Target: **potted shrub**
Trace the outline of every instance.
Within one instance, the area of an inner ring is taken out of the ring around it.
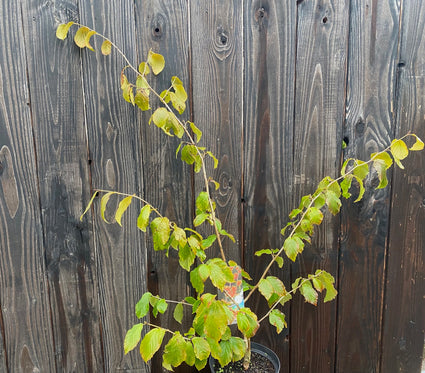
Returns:
[[[273,358],[273,353],[250,342],[263,322],[270,322],[279,334],[286,326],[285,316],[281,309],[297,292],[309,303],[316,305],[319,292],[325,292],[324,303],[333,300],[337,295],[332,274],[319,269],[315,273],[295,280],[288,289],[279,278],[268,274],[272,266],[283,267],[284,255],[293,262],[311,240],[315,226],[322,224],[325,208],[335,215],[340,211],[342,198],[351,198],[351,185],[356,183],[356,202],[361,200],[365,190],[363,182],[370,172],[377,173],[380,182],[377,188],[384,188],[387,184],[386,171],[395,163],[402,168],[401,161],[412,151],[422,150],[425,144],[413,133],[392,141],[390,145],[379,152],[371,154],[369,160],[348,159],[343,163],[339,178],[325,177],[311,194],[302,197],[300,203],[289,215],[289,220],[282,229],[282,246],[278,249],[263,249],[256,252],[256,256],[266,255],[270,259],[259,280],[254,282],[246,271],[237,263],[227,260],[224,248],[225,240],[234,240],[232,234],[226,231],[217,215],[215,203],[211,195],[211,188],[218,188],[219,184],[208,174],[206,164],[211,163],[215,169],[219,163],[216,157],[201,141],[203,131],[194,123],[180,119],[186,107],[187,95],[182,81],[177,77],[172,77],[170,86],[158,93],[149,82],[164,69],[165,62],[162,55],[149,51],[147,58],[136,67],[131,64],[121,50],[108,38],[85,26],[71,22],[58,26],[56,35],[60,39],[65,39],[71,26],[78,26],[74,39],[78,47],[94,50],[89,41],[94,34],[103,39],[100,51],[107,56],[113,48],[121,55],[127,64],[121,72],[121,86],[123,99],[144,111],[151,111],[150,122],[170,136],[176,136],[181,140],[176,152],[182,161],[193,167],[195,172],[201,175],[203,182],[203,189],[196,198],[196,212],[192,227],[182,227],[162,214],[155,206],[137,196],[114,191],[96,190],[81,218],[89,211],[96,196],[101,193],[100,216],[104,219],[110,197],[116,194],[121,200],[114,214],[116,222],[121,225],[122,216],[135,200],[142,204],[136,224],[142,232],[151,231],[154,249],[168,254],[169,249],[178,251],[180,266],[190,273],[190,283],[198,296],[178,300],[161,298],[160,294],[145,293],[135,307],[136,315],[141,321],[130,328],[124,339],[124,352],[128,353],[139,345],[142,358],[148,362],[164,343],[162,355],[163,367],[170,370],[184,363],[202,370],[211,356],[210,366],[226,366],[230,363],[238,363],[242,372],[250,366],[251,351],[259,350],[261,355]],[[191,327],[184,333],[151,323],[146,318],[150,311],[156,317],[159,313],[170,312],[179,323],[183,320],[183,307],[190,307],[193,317]],[[254,292],[259,292],[268,304],[270,310],[264,315],[258,315],[249,308],[249,301]],[[127,69],[133,70],[137,78],[131,82],[125,73]],[[279,371],[279,361],[272,363],[270,372]],[[210,255],[212,245],[216,247],[219,254],[216,258]],[[206,283],[215,290],[211,292],[206,291]],[[149,329],[142,339],[142,332],[145,328]]]

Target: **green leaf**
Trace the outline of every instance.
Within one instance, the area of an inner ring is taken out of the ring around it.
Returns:
[[[315,275],[320,275],[317,277],[321,284],[321,290],[326,289],[326,294],[324,300],[324,302],[328,302],[334,299],[335,299],[336,295],[337,295],[337,291],[334,286],[335,280],[333,276],[327,272],[322,270],[317,270]]]
[[[196,208],[201,212],[205,212],[210,211],[210,206],[209,197],[207,192],[200,192],[196,200]]]
[[[174,319],[179,323],[181,324],[182,323],[183,315],[183,305],[182,303],[178,303],[175,308],[173,314]]]
[[[67,22],[69,23],[59,25],[56,31],[56,37],[61,40],[63,40],[67,37],[70,27],[75,23],[73,22]]]
[[[165,65],[165,61],[163,56],[159,54],[149,51],[147,62],[151,67],[154,74],[157,75],[164,69]]]
[[[410,136],[414,136],[416,140],[414,144],[409,148],[409,150],[414,151],[419,151],[424,149],[424,143],[417,135],[413,134]]]
[[[109,192],[104,195],[103,195],[101,199],[100,208],[101,216],[104,221],[109,224],[105,217],[105,212],[107,204],[110,198],[114,193],[115,192]]]
[[[220,344],[221,350],[220,357],[219,355],[218,361],[221,366],[225,366],[231,362],[232,361],[232,357],[233,355],[231,346],[229,342],[227,341],[222,341],[218,344]]]
[[[150,225],[152,233],[154,245],[155,250],[160,249],[164,249],[163,247],[168,241],[170,237],[170,223],[168,217],[160,217],[153,219]]]
[[[134,349],[140,341],[141,337],[141,333],[143,328],[143,323],[138,323],[140,324],[135,324],[131,329],[127,331],[124,341],[124,353],[126,354]]]
[[[199,275],[203,282],[204,282],[209,278],[211,271],[209,266],[205,264],[202,264],[198,266]]]
[[[298,253],[301,253],[303,249],[303,245],[302,241],[300,244],[300,240],[295,238],[296,237],[288,237],[284,242],[284,243],[283,247],[286,254],[290,260],[295,261],[296,257],[297,257]]]
[[[155,328],[147,333],[143,339],[140,345],[140,353],[144,361],[148,362],[159,349],[162,343],[165,334],[165,330],[161,328]]]
[[[168,307],[168,306],[167,302],[163,299],[157,296],[153,296],[151,297],[150,298],[150,303],[152,307],[152,313],[154,317],[157,317],[158,313],[164,314]]]
[[[88,211],[93,203],[94,200],[98,193],[99,192],[95,191],[92,196],[86,208],[80,217],[80,221],[82,221],[84,216]]]
[[[185,341],[186,348],[186,352],[185,363],[190,366],[192,366],[194,365],[196,361],[196,357],[194,353],[194,348],[191,342],[189,341]]]
[[[123,97],[127,102],[132,103],[132,99],[133,89],[126,76],[123,71],[121,74],[121,86]],[[133,98],[134,100],[134,95]]]
[[[285,295],[286,291],[285,287],[283,283],[279,278],[272,276],[268,276],[259,282],[259,288],[260,293],[264,296],[269,303],[269,305],[273,303],[281,297]],[[270,301],[274,297],[274,301]]]
[[[282,268],[284,264],[284,259],[282,257],[278,256],[274,258],[276,259],[275,260],[279,268]]]
[[[227,305],[220,301],[215,300],[207,307],[206,312],[204,316],[204,332],[206,336],[211,338],[217,341],[219,341],[226,331],[228,323],[232,321],[233,317],[233,314],[230,310]]]
[[[232,271],[222,259],[218,258],[212,258],[207,263],[210,269],[210,279],[214,286],[223,291],[225,285],[229,282],[233,282],[233,275]]]
[[[247,338],[252,338],[255,334],[259,326],[256,314],[252,312],[249,308],[244,307],[238,310],[237,317],[237,325],[240,332]]]
[[[330,212],[334,215],[336,215],[339,211],[342,204],[338,196],[333,191],[329,190],[327,190],[326,193],[326,203],[328,207]]]
[[[185,245],[185,247],[181,248],[179,251],[179,263],[182,268],[189,272],[190,268],[193,264],[195,260],[196,256],[195,254],[189,246],[190,245]]]
[[[201,245],[204,250],[212,246],[212,244],[216,241],[216,237],[217,238],[215,234],[209,236],[205,239],[203,240],[202,241]]]
[[[172,234],[172,241],[171,245],[176,249],[185,247],[187,243],[186,233],[183,229],[176,226],[174,226],[174,230]]]
[[[200,360],[196,358],[195,361],[195,366],[198,371],[202,371],[200,370],[204,369],[208,362],[208,359]]]
[[[87,46],[86,44],[86,40],[87,34],[91,31],[88,27],[84,26],[81,26],[77,31],[74,37],[74,41],[78,47],[83,48]]]
[[[193,337],[192,342],[194,347],[194,351],[196,358],[200,360],[204,360],[208,359],[209,356],[211,351],[209,343],[207,342],[205,338],[199,337]]]
[[[301,294],[304,296],[305,301],[314,305],[318,305],[317,304],[318,295],[316,291],[313,287],[310,281],[304,281],[301,286],[300,289]]]
[[[281,333],[283,329],[287,327],[287,324],[285,320],[285,316],[282,312],[277,309],[273,309],[269,315],[269,321],[271,325],[275,326],[278,334],[280,334]]]
[[[220,355],[221,351],[221,348],[218,342],[212,338],[206,337],[206,339],[210,346],[211,354],[213,358],[218,359]]]
[[[136,315],[139,319],[147,315],[149,311],[150,297],[151,299],[152,295],[150,292],[146,292],[137,303],[135,307],[135,313]]]
[[[301,209],[293,209],[289,215],[289,217],[291,220],[295,218],[297,216],[302,213],[303,210]]]
[[[342,196],[347,199],[351,197],[351,192],[350,194],[349,190],[351,187],[353,176],[354,175],[349,174],[347,175],[346,175],[340,185],[341,187],[342,192]]]
[[[167,365],[174,367],[178,366],[185,361],[186,357],[186,343],[183,337],[179,332],[175,332],[173,336],[165,346],[163,356],[163,362]]]
[[[261,249],[263,250],[259,250],[254,253],[255,256],[261,256],[265,254],[272,255],[273,251],[270,249]]]
[[[195,141],[198,143],[201,139],[202,135],[202,131],[192,122],[188,122],[192,131],[195,135]]]
[[[369,172],[369,168],[367,163],[363,161],[359,160],[355,160],[355,167],[352,172],[353,175],[358,179],[364,180],[366,176],[367,176]]]
[[[203,293],[204,289],[204,282],[201,277],[199,271],[199,267],[197,267],[190,272],[190,281],[193,287],[196,291],[198,293]]]
[[[400,139],[396,139],[392,141],[391,145],[390,150],[394,158],[398,160],[402,160],[406,158],[408,155],[409,151],[407,146],[403,140]]]
[[[246,345],[243,339],[242,339],[238,337],[230,337],[228,341],[232,351],[232,359],[234,362],[237,361],[242,360],[245,354],[246,350]]]
[[[307,210],[306,215],[307,219],[313,224],[318,225],[320,225],[323,219],[323,214],[321,210],[315,207],[311,207]]]
[[[137,223],[137,227],[144,232],[146,232],[146,230],[149,224],[149,219],[151,212],[151,207],[150,205],[146,205],[144,206],[143,206],[138,217]]]
[[[149,84],[146,79],[145,76],[141,75],[138,75],[136,81],[136,88],[139,89],[143,89],[145,93],[145,94],[149,96],[150,88]]]
[[[199,226],[207,220],[210,215],[209,213],[203,212],[199,214],[195,217],[195,218],[193,222],[194,226],[197,227]]]
[[[213,166],[215,170],[218,166],[218,160],[211,151],[207,151],[206,153],[213,161]]]
[[[111,53],[112,47],[112,43],[108,40],[104,40],[101,46],[101,53],[104,55],[109,55]]]
[[[122,226],[121,220],[122,218],[123,213],[125,212],[131,203],[133,196],[128,196],[124,198],[123,199],[119,204],[115,215],[115,219],[117,223],[121,226]]]
[[[169,117],[169,111],[165,108],[161,107],[157,109],[156,109],[151,118],[156,126],[161,129],[165,127],[166,127]]]

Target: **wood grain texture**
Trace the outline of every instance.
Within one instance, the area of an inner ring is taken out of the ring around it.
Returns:
[[[191,168],[175,156],[180,141],[176,137],[171,138],[154,126],[148,126],[150,111],[141,116],[142,162],[139,166],[145,181],[145,188],[144,197],[160,210],[162,214],[181,227],[192,227],[192,212],[193,202]],[[178,75],[188,92],[190,91],[189,69],[189,35],[188,0],[181,0],[172,2],[154,0],[136,3],[136,24],[137,42],[139,53],[139,61],[145,60],[149,49],[162,54],[166,63],[164,71],[157,77],[151,79],[152,84],[159,92],[170,87],[171,78]],[[186,296],[193,295],[190,289],[188,272],[179,267],[178,254],[175,250],[171,249],[167,258],[165,252],[155,252],[150,235],[147,240],[148,256],[148,288],[151,293],[158,294],[164,298],[177,301],[183,300]],[[174,305],[170,305],[167,313],[155,319],[150,320],[165,327],[186,332],[191,325],[191,308],[186,309],[182,325],[178,324],[173,317]],[[153,373],[162,371],[162,356],[158,353],[153,359],[151,369]],[[189,372],[193,370],[184,364],[175,370],[181,372]],[[185,120],[190,119],[190,108],[188,104],[186,111],[181,117]],[[151,105],[154,109],[158,106],[158,102],[153,99]]]
[[[352,202],[357,198],[358,188],[353,188],[353,197],[343,206],[342,213],[338,308],[337,363],[337,372],[378,372],[380,362],[386,245],[389,226],[390,200],[390,188],[374,190],[378,183],[376,174],[365,182],[367,190],[361,202]],[[350,18],[350,41],[348,72],[348,88],[345,139],[348,144],[344,152],[344,158],[355,158],[367,160],[371,153],[381,150],[389,144],[393,131],[393,103],[394,81],[393,76],[397,51],[399,11],[398,0],[386,2],[351,1]]]
[[[102,40],[96,40],[97,55],[85,49],[82,54],[83,85],[86,108],[86,121],[89,143],[93,187],[133,194],[142,195],[143,189],[142,178],[139,170],[140,148],[139,124],[134,108],[123,100],[120,88],[120,73],[126,62],[115,52],[106,58],[99,53]],[[101,219],[97,209],[94,218],[94,229],[99,290],[99,298],[102,334],[102,350],[105,371],[112,372],[123,370],[146,372],[150,370],[137,353],[124,355],[123,342],[127,330],[138,321],[134,313],[134,306],[146,290],[146,245],[137,228],[136,223],[140,207],[135,201],[126,212],[122,221],[124,228],[115,223],[108,225]],[[121,48],[130,60],[136,62],[136,41],[134,29],[134,3],[126,0],[80,2],[81,22],[109,37]],[[108,204],[108,221],[112,220],[120,199],[114,197]],[[74,47],[74,53],[78,53],[78,49]]]
[[[335,178],[339,167],[344,117],[348,30],[349,1],[305,1],[298,4],[297,31],[297,47],[294,140],[294,166],[295,182],[293,207],[298,206],[301,196],[314,192],[319,181],[327,175]],[[321,297],[317,308],[305,303],[301,296],[296,296],[291,306],[291,372],[333,372],[335,342],[336,302],[324,304]],[[338,220],[326,214],[325,220],[315,234],[312,245],[307,245],[302,255],[292,267],[292,280],[315,272],[318,268],[325,269],[336,277],[338,260]]]
[[[22,7],[28,56],[28,73],[31,97],[32,119],[34,127],[34,141],[37,151],[37,161],[44,240],[46,248],[45,257],[49,282],[52,322],[55,344],[56,367],[60,371],[75,371],[88,372],[101,370],[103,366],[99,325],[96,270],[93,246],[88,226],[80,223],[79,217],[90,197],[90,181],[87,156],[87,142],[84,124],[84,112],[81,79],[76,79],[79,73],[80,60],[78,54],[73,54],[69,46],[55,38],[55,28],[61,21],[76,20],[77,3],[57,1],[54,5],[51,1],[43,3],[27,2]]]
[[[5,372],[47,372],[56,370],[54,355],[54,341],[51,329],[48,289],[45,273],[44,253],[36,166],[36,152],[34,147],[29,96],[29,89],[26,71],[26,57],[22,14],[19,2],[1,2],[0,7],[0,56],[0,239],[0,333],[2,340],[0,344],[0,371]]]
[[[420,373],[424,350],[425,326],[425,236],[423,227],[425,222],[425,159],[423,153],[412,154],[403,162],[405,170],[396,169],[393,178],[390,229],[388,245],[388,262],[385,304],[382,363],[381,372]],[[397,87],[395,104],[397,116],[396,132],[399,136],[410,131],[417,134],[420,138],[425,138],[425,36],[425,4],[421,2],[411,2],[403,1],[401,12],[399,52],[395,73],[397,78]]]
[[[286,21],[296,18],[296,2],[286,2],[283,7],[281,1],[250,1],[245,3],[244,14],[244,101],[243,156],[243,195],[242,193],[244,232],[242,245],[245,268],[257,282],[270,258],[253,256],[258,249],[282,247],[281,227],[286,223],[288,214],[292,206],[293,178],[293,127],[295,68],[296,23]],[[255,339],[268,346],[278,353],[282,364],[282,371],[289,371],[289,347],[288,330],[276,335],[276,330],[265,321]],[[267,312],[268,307],[261,295],[250,300],[248,305],[262,316]],[[283,269],[274,268],[271,274],[280,277],[289,288],[290,275],[289,266],[285,265]],[[289,306],[284,311],[289,321]]]
[[[196,0],[190,2],[190,17],[193,87],[193,109],[195,123],[204,130],[203,141],[218,158],[220,164],[215,171],[209,166],[209,174],[220,183],[220,188],[212,194],[217,203],[217,214],[226,230],[235,236],[236,244],[227,239],[223,241],[227,260],[234,260],[240,263],[241,255],[240,249],[241,229],[240,221],[241,177],[241,140],[243,124],[242,115],[243,63],[243,31],[242,27],[243,7],[243,2],[236,0],[222,0],[210,2]],[[195,194],[197,195],[202,188],[200,176],[196,180]],[[210,255],[214,255],[218,253],[211,250]]]

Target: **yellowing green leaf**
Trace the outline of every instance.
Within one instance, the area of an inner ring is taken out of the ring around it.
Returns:
[[[154,52],[150,51],[148,55],[147,62],[151,67],[154,74],[157,75],[164,69],[165,65],[165,61],[163,56]]]
[[[146,75],[150,73],[150,69],[147,63],[143,62],[141,62],[138,67],[138,71],[141,73],[139,74]]]
[[[140,345],[140,353],[144,361],[148,362],[159,349],[162,343],[165,334],[165,330],[161,328],[155,328],[147,333],[143,339]]]
[[[112,43],[108,40],[104,40],[101,46],[101,53],[106,56],[110,54],[112,49]]]
[[[233,282],[233,276],[232,271],[222,259],[218,258],[212,258],[207,263],[210,269],[210,279],[214,286],[223,291],[224,286],[229,282]]]
[[[181,324],[182,323],[183,315],[183,305],[182,303],[178,303],[175,308],[173,314],[174,319],[179,323]]]
[[[237,317],[237,325],[239,330],[244,336],[248,338],[252,338],[255,334],[259,327],[256,314],[252,312],[249,308],[244,307],[238,310]]]
[[[188,122],[192,131],[195,135],[197,137],[195,137],[197,144],[201,139],[202,135],[202,131],[192,122]]]
[[[61,40],[63,40],[67,37],[70,27],[75,23],[73,22],[67,22],[69,23],[59,25],[56,31],[56,37]]]
[[[161,250],[165,249],[164,245],[167,243],[170,237],[171,230],[170,225],[170,220],[166,217],[160,217],[153,219],[150,225],[152,233],[154,245],[154,250]]]
[[[206,338],[198,337],[194,337],[192,340],[192,344],[193,342],[195,356],[200,360],[204,360],[208,358],[210,354],[211,351],[209,343],[204,339]]]
[[[144,89],[138,89],[137,91],[136,89],[136,94],[134,98],[134,102],[142,111],[146,111],[150,109],[149,98],[149,96]]]
[[[131,329],[127,331],[124,341],[124,353],[126,354],[131,351],[136,347],[139,342],[141,338],[141,334],[143,327],[143,323],[138,323],[140,324],[135,324]]]
[[[150,292],[146,292],[137,303],[135,307],[135,313],[136,315],[139,319],[145,316],[146,316],[149,311],[150,297],[151,299],[152,295]]]
[[[150,205],[146,205],[141,209],[137,222],[137,227],[144,232],[146,232],[147,227],[149,224],[149,219],[151,211],[151,207]]]
[[[314,305],[318,305],[317,304],[318,295],[317,292],[313,287],[310,281],[304,281],[301,286],[300,289],[301,294],[304,296],[305,301]]]
[[[396,139],[392,141],[390,149],[392,154],[395,159],[402,160],[408,156],[408,151],[409,153],[407,146],[403,140],[399,139]]]
[[[115,215],[115,219],[117,223],[121,226],[122,226],[121,220],[122,218],[123,213],[125,212],[131,203],[133,196],[127,196],[120,202],[117,210]]]
[[[285,315],[280,311],[276,309],[273,309],[269,315],[269,321],[271,325],[275,326],[278,334],[280,334],[281,333],[283,329],[287,327],[287,324],[285,320]]]

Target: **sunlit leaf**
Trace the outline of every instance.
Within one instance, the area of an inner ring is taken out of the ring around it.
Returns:
[[[165,65],[165,61],[163,56],[159,54],[149,51],[147,62],[151,67],[154,74],[157,75],[164,69]]]
[[[252,312],[249,308],[244,307],[238,310],[237,317],[237,325],[239,330],[244,336],[248,338],[252,338],[255,334],[259,327],[256,314]]]
[[[269,315],[269,320],[270,324],[276,327],[276,330],[279,335],[281,333],[283,329],[287,327],[287,324],[285,320],[285,316],[282,312],[277,309],[273,309]]]
[[[202,131],[192,122],[189,122],[190,127],[192,131],[195,135],[196,136],[195,139],[197,143],[201,140],[202,135]]]
[[[73,22],[72,21],[65,24],[60,24],[58,27],[56,31],[56,37],[61,40],[63,40],[67,37],[70,27],[75,23]]]
[[[146,316],[149,311],[150,297],[151,299],[152,295],[150,292],[146,292],[137,303],[135,307],[135,313],[136,315],[139,319],[145,316]]]
[[[416,140],[414,144],[409,148],[409,150],[414,151],[419,151],[424,149],[424,143],[417,135],[413,134],[411,135],[414,136]]]
[[[161,328],[155,328],[148,332],[143,339],[140,345],[140,353],[144,361],[148,362],[159,349],[162,343],[165,334],[165,330]]]
[[[192,344],[193,342],[195,356],[200,360],[204,360],[208,358],[210,354],[211,351],[209,343],[207,342],[205,338],[199,337],[194,337],[192,340]]]
[[[127,331],[124,341],[124,353],[126,354],[134,349],[140,341],[141,337],[141,333],[143,329],[143,323],[138,323],[140,324],[135,324],[131,329]]]
[[[114,193],[115,192],[109,192],[102,196],[100,206],[100,211],[102,219],[107,223],[110,223],[106,220],[105,216],[105,212],[107,204],[110,198]]]
[[[93,35],[97,34],[96,31],[92,30],[91,30],[86,34],[86,38],[85,43],[86,47],[92,51],[94,51],[94,49],[91,45],[90,43],[90,39]]]
[[[144,232],[146,232],[146,230],[149,224],[149,219],[151,211],[151,207],[150,205],[146,205],[144,206],[143,206],[140,212],[137,222],[137,227]]]
[[[175,308],[173,314],[174,319],[179,323],[181,324],[182,323],[183,315],[183,305],[182,303],[178,303]]]
[[[94,192],[86,208],[80,217],[80,221],[82,221],[84,216],[88,211],[93,203],[94,200],[98,193],[97,191]]]
[[[122,226],[121,220],[122,218],[123,213],[125,212],[131,203],[133,196],[126,196],[119,204],[115,215],[115,219],[117,223],[121,226]]]
[[[74,37],[74,41],[78,47],[83,48],[87,46],[86,43],[86,38],[88,34],[91,30],[87,27],[85,26],[81,26],[77,31]]]
[[[401,160],[405,159],[408,155],[409,150],[407,146],[403,140],[399,139],[396,139],[392,141],[390,149],[392,154],[395,159]]]
[[[101,46],[101,53],[104,55],[109,55],[111,53],[112,47],[112,43],[108,40],[104,40]]]

